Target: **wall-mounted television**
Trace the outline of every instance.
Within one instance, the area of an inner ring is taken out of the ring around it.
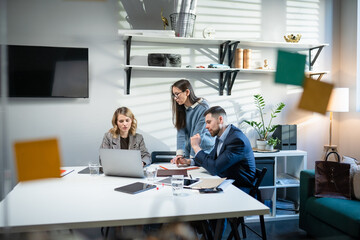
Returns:
[[[14,45],[7,45],[8,59],[8,97],[51,98],[89,98],[89,75],[88,52],[88,48],[58,47]]]

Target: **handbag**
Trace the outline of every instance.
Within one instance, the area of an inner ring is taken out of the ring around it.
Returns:
[[[341,163],[339,154],[336,152],[329,152],[326,157],[324,161],[315,161],[315,197],[327,197],[345,199],[351,199],[351,194],[350,171],[350,164],[346,163]],[[337,162],[327,161],[330,154],[335,154],[337,157]]]

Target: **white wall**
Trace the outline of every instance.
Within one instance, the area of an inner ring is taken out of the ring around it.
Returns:
[[[138,120],[138,131],[144,135],[149,151],[175,149],[175,140],[176,132],[171,123],[170,87],[173,82],[181,78],[187,78],[192,81],[197,95],[204,97],[213,105],[222,105],[228,113],[230,121],[236,125],[244,118],[248,119],[254,116],[253,94],[262,93],[270,107],[282,101],[288,105],[275,123],[284,124],[298,124],[298,149],[308,151],[308,167],[313,167],[314,161],[320,159],[323,145],[328,141],[328,117],[296,109],[302,88],[273,84],[273,75],[242,75],[237,78],[231,96],[218,96],[218,90],[208,85],[217,84],[218,74],[194,74],[147,72],[132,72],[131,95],[124,95],[124,73],[120,66],[123,62],[124,46],[117,32],[131,28],[144,29],[163,29],[159,11],[164,8],[164,15],[168,16],[172,11],[174,2],[169,0],[155,1],[126,1],[109,0],[105,1],[21,0],[10,0],[8,4],[8,43],[32,45],[89,47],[90,57],[90,98],[83,99],[10,99],[7,117],[9,121],[7,141],[11,147],[15,141],[56,136],[60,140],[63,166],[84,165],[90,160],[98,157],[98,149],[104,133],[111,127],[111,117],[116,107],[127,106],[131,108]],[[256,1],[198,0],[195,36],[202,37],[202,29],[207,26],[214,26],[218,38],[235,38],[274,41],[283,41],[283,36],[292,33],[303,33],[302,42],[326,42],[332,44],[332,35],[325,32],[331,30],[331,24],[326,21],[332,13],[332,1],[316,0],[308,2],[279,0]],[[149,51],[182,51],[184,63],[196,64],[216,62],[217,49],[200,48],[192,50],[178,46],[156,46],[152,49],[136,45],[132,53],[136,56],[131,60],[144,61]],[[331,46],[324,49],[316,64],[316,68],[322,70],[331,70]],[[275,66],[275,51],[264,51],[254,53],[255,65],[268,58],[271,66]],[[301,15],[313,18],[296,21],[290,19],[293,10],[293,6],[309,13]],[[243,128],[252,142],[256,140],[250,128]],[[12,161],[12,149],[8,149],[11,163]],[[305,4],[305,8],[298,8],[297,4]],[[324,79],[331,82],[331,74]]]
[[[341,49],[340,53],[339,76],[339,82],[341,87],[346,87],[350,88],[350,113],[338,113],[337,119],[339,127],[338,126],[339,146],[342,154],[354,157],[360,159],[359,145],[358,140],[360,133],[360,113],[356,111],[356,90],[360,82],[357,82],[357,67],[359,63],[357,62],[358,42],[357,37],[359,25],[358,14],[358,0],[350,0],[348,1],[341,1],[339,26],[340,30],[339,34],[340,38],[337,46]]]

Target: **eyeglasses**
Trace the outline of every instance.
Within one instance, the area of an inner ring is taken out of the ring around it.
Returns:
[[[178,99],[180,94],[184,92],[182,91],[183,92],[173,93],[172,96],[173,98]]]

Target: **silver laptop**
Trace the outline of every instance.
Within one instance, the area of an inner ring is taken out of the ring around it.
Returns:
[[[103,171],[106,175],[126,177],[130,177],[143,178],[144,176],[143,164],[141,158],[141,154],[140,150],[135,150],[113,149],[100,149],[100,155]]]

